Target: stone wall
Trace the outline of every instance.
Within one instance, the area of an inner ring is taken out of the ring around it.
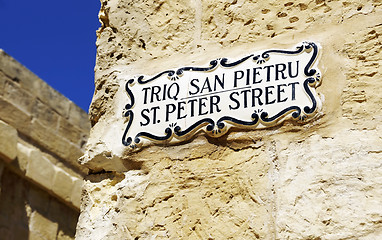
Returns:
[[[380,1],[327,1],[323,0],[290,2],[280,1],[215,1],[203,0],[185,1],[181,0],[165,1],[101,0],[102,6],[99,16],[103,26],[98,30],[95,92],[90,111],[93,126],[85,154],[81,159],[82,164],[92,170],[93,174],[87,178],[82,198],[81,213],[76,235],[77,239],[338,239],[378,239],[382,237],[382,170],[381,166],[382,154],[382,95],[378,89],[382,87],[381,74],[381,58],[382,10]],[[232,131],[223,137],[213,138],[201,133],[186,143],[174,145],[152,145],[143,149],[133,151],[122,145],[120,136],[124,126],[122,115],[125,102],[121,104],[121,81],[142,74],[153,75],[159,72],[189,65],[200,66],[220,57],[236,58],[251,52],[273,48],[287,49],[304,40],[313,40],[322,46],[319,65],[323,78],[317,90],[323,103],[319,117],[303,125],[288,121],[278,126],[262,130]]]
[[[83,154],[83,148],[88,136],[90,128],[90,122],[86,113],[72,102],[59,93],[3,51],[0,50],[0,184],[0,235],[5,239],[73,239],[79,212],[81,194],[84,176],[88,174],[88,170],[77,163],[77,159]]]

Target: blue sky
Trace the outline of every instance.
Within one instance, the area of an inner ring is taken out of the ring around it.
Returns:
[[[0,48],[16,59],[50,85],[85,110],[88,111],[94,89],[94,69],[96,53],[96,31],[99,27],[98,14],[100,7],[100,0],[67,0],[63,1],[45,0],[0,0]]]

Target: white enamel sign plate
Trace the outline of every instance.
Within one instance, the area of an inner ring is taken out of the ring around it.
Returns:
[[[152,76],[141,75],[126,81],[125,86],[125,91],[128,101],[123,112],[127,125],[122,140],[123,145],[133,148],[139,147],[146,141],[153,141],[159,143],[181,142],[202,131],[213,137],[219,137],[226,133],[233,126],[237,129],[253,129],[274,126],[288,118],[298,121],[305,121],[312,118],[321,107],[321,103],[315,91],[320,82],[320,71],[316,68],[319,46],[312,42],[303,42],[293,49],[287,50],[272,49],[253,54],[234,60],[224,58],[213,60],[206,66],[196,67],[184,67],[173,70],[167,70]]]

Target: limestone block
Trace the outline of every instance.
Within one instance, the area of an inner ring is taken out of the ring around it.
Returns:
[[[33,150],[30,154],[29,164],[28,165],[26,173],[26,176],[45,188],[49,190],[53,189],[52,188],[54,177],[56,172],[55,167],[50,161],[43,157],[40,151],[38,150]]]
[[[338,131],[333,138],[323,139],[315,134],[302,143],[293,143],[278,154],[278,161],[280,169],[277,173],[279,177],[275,185],[277,194],[276,209],[278,239],[318,238],[327,239],[357,239],[367,236],[370,229],[376,228],[375,222],[382,219],[382,210],[379,206],[382,195],[382,190],[378,187],[382,178],[382,171],[379,167],[380,154],[375,155],[369,153],[377,146],[381,149],[382,141],[374,131]]]
[[[196,159],[180,161],[165,159],[159,161],[144,174],[138,170],[126,172],[122,181],[116,173],[112,178],[104,177],[103,181],[86,181],[82,209],[86,209],[87,218],[78,225],[102,230],[97,233],[83,230],[86,234],[78,239],[94,238],[99,239],[103,236],[110,239],[116,238],[124,231],[122,225],[127,227],[129,236],[133,239],[139,236],[147,238],[158,236],[169,239],[193,239],[197,238],[206,239],[210,237],[217,239],[252,239],[257,235],[262,239],[267,239],[267,234],[272,233],[270,209],[270,193],[267,189],[269,182],[268,176],[264,174],[270,166],[265,155],[259,150],[249,148],[240,152],[221,148],[217,148],[214,154]],[[211,145],[204,142],[205,149],[211,149]],[[201,151],[201,146],[196,151]],[[115,226],[114,230],[109,226]]]
[[[346,75],[347,82],[341,97],[341,101],[343,113],[343,117],[352,121],[357,129],[373,129],[377,127],[380,121],[376,120],[382,116],[381,112],[377,106],[381,104],[381,98],[379,94],[376,94],[375,89],[380,88],[382,85],[381,81],[374,81],[382,78],[381,69],[381,62],[382,54],[380,50],[381,45],[379,37],[382,32],[382,27],[377,24],[366,29],[363,29],[354,34],[354,39],[348,39],[343,49],[351,60],[354,66],[348,68]]]
[[[45,127],[50,128],[54,131],[56,131],[57,130],[59,115],[51,108],[39,100],[38,100],[34,102],[33,111],[33,117],[37,120],[41,122]]]
[[[0,71],[0,96],[4,94],[4,89],[7,77],[4,73]]]
[[[2,97],[0,97],[0,119],[6,122],[15,128],[20,132],[24,134],[29,135],[30,133],[31,121],[32,117],[11,103],[10,101],[6,100]]]
[[[36,211],[34,211],[31,216],[29,228],[31,233],[30,237],[32,237],[29,239],[56,239],[56,237],[58,229],[58,224],[52,221],[43,215],[42,215]]]
[[[129,0],[102,0],[100,15],[102,26],[97,33],[98,47],[94,98],[90,110],[93,127],[83,160],[86,165],[94,171],[108,170],[107,174],[92,175],[85,183],[82,199],[81,214],[77,230],[77,239],[115,239],[123,236],[129,239],[140,238],[151,239],[379,239],[381,234],[381,189],[382,129],[381,92],[376,90],[381,88],[381,45],[382,27],[380,21],[382,2],[363,0],[281,2],[277,1],[185,1],[181,0],[146,3]],[[175,145],[153,145],[143,149],[118,149],[113,131],[124,131],[115,124],[120,122],[125,102],[121,104],[118,86],[122,79],[143,74],[152,74],[186,65],[200,66],[215,58],[243,56],[258,50],[288,48],[304,40],[313,40],[321,45],[319,68],[322,73],[322,83],[317,89],[323,104],[322,113],[311,122],[285,122],[278,126],[262,130],[235,130],[217,139],[200,134],[187,142]]]
[[[39,234],[40,233],[34,231],[30,231],[29,234],[29,238],[27,239],[32,240],[38,240],[43,239],[43,236]]]
[[[17,143],[17,156],[16,160],[11,164],[13,164],[25,174],[26,172],[30,157],[30,155],[33,150],[22,143],[18,142],[20,143]]]
[[[15,159],[17,155],[17,148],[18,134],[16,129],[2,121],[0,121],[0,155],[5,157],[5,161],[9,162]]]
[[[71,199],[72,204],[78,208],[80,208],[81,203],[81,199],[83,184],[83,180],[76,178],[75,179],[73,184],[72,193],[71,191],[71,196],[70,201]]]
[[[63,117],[68,117],[69,110],[69,106],[71,102],[70,100],[69,100],[64,96],[56,90],[54,89],[46,83],[40,80],[41,82],[40,86],[41,88],[39,92],[38,98],[45,104],[56,111],[57,113]]]
[[[20,83],[21,87],[26,90],[33,94],[39,95],[40,90],[41,88],[40,86],[42,82],[37,76],[26,68],[21,64],[11,57],[1,49],[0,50],[0,70],[13,81]]]
[[[74,125],[74,126],[78,127],[84,131],[87,132],[91,131],[90,130],[90,121],[87,113],[78,106],[72,102],[70,102],[69,114],[68,121]]]
[[[64,156],[66,153],[66,147],[69,142],[65,139],[58,135],[57,134],[56,129],[48,128],[50,127],[46,126],[42,123],[36,119],[33,119],[32,124],[32,129],[30,133],[30,136],[42,146],[53,152],[59,156],[64,158],[65,160]]]
[[[12,79],[16,79],[19,75],[22,70],[20,68],[23,66],[17,62],[6,53],[5,52],[4,50],[0,49],[0,70]]]
[[[52,187],[52,191],[66,201],[70,201],[72,193],[73,185],[72,177],[69,174],[62,170],[56,167],[55,175],[54,175]]]
[[[79,158],[83,155],[83,151],[80,147],[80,146],[70,143],[66,146],[67,151],[63,156],[66,158],[64,159],[69,159],[71,163],[72,161],[74,166],[78,166],[82,171],[87,172],[83,166],[79,165],[79,163],[77,162]]]
[[[61,161],[55,157],[53,161],[53,158],[53,157],[48,155],[47,159],[48,157],[52,163],[53,162],[54,162],[55,166],[61,169],[71,176],[77,178],[83,178],[83,174],[79,171],[77,170],[79,169],[74,168],[66,163],[66,162]]]
[[[59,118],[58,133],[58,134],[75,144],[79,144],[82,139],[82,132],[79,128],[75,126],[65,119],[61,117]]]
[[[58,156],[63,159],[72,166],[81,171],[86,172],[85,168],[77,163],[77,159],[83,154],[79,146],[73,144],[61,136],[57,134],[57,131],[54,131],[50,128],[46,127],[37,120],[32,120],[32,129],[30,133],[30,136],[43,147],[54,153]]]
[[[69,107],[70,102],[67,98],[57,91],[55,90],[18,62],[0,49],[0,71],[1,71],[12,80],[19,83],[24,90],[37,97],[43,102],[47,105],[53,109],[63,117],[68,117]]]
[[[31,113],[32,111],[33,106],[35,102],[35,98],[32,94],[25,90],[20,87],[18,83],[7,81],[5,85],[4,92],[4,96],[7,100],[11,102],[19,108],[27,113]]]

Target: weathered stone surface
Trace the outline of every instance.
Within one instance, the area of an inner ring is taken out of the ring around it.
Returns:
[[[53,179],[52,190],[52,191],[63,199],[69,202],[72,194],[73,182],[71,176],[65,172],[61,170],[57,169],[55,173],[55,175]]]
[[[83,176],[88,170],[77,163],[77,159],[83,154],[82,149],[89,133],[90,123],[86,113],[73,103],[48,85],[2,50],[0,50],[0,192],[0,239],[73,239],[79,212],[81,185]]]
[[[30,157],[29,162],[26,173],[26,176],[47,189],[50,190],[52,187],[53,182],[55,174],[55,170],[54,166],[50,161],[43,157],[40,151],[36,150],[35,150],[30,153]]]
[[[11,81],[18,82],[23,89],[29,91],[34,94],[39,95],[42,88],[41,85],[44,82],[21,64],[11,57],[0,48],[0,71],[4,73]]]
[[[209,235],[217,239],[235,238],[240,239],[250,239],[254,236],[264,237],[273,230],[270,225],[272,217],[271,211],[272,209],[270,189],[266,187],[269,183],[268,176],[264,174],[270,167],[260,150],[249,149],[238,152],[220,147],[210,155],[189,161],[163,159],[157,162],[147,175],[137,171],[131,171],[122,176],[118,176],[111,180],[104,180],[98,184],[93,184],[89,182],[85,185],[86,195],[93,196],[88,199],[83,199],[86,207],[83,211],[87,213],[87,219],[80,219],[79,225],[94,226],[100,229],[96,232],[87,232],[99,240],[103,237],[115,238],[124,232],[133,239],[137,237],[150,238],[155,236],[163,238],[180,239],[208,239]],[[124,231],[122,225],[134,227]],[[110,227],[117,224],[117,229],[109,231]],[[220,160],[230,158],[230,161]],[[107,197],[103,195],[107,192]]]
[[[0,188],[2,191],[0,195],[0,228],[2,239],[57,239],[73,239],[75,234],[75,227],[78,217],[78,212],[71,207],[65,205],[63,199],[59,200],[58,198],[39,186],[32,183],[27,179],[21,177],[20,174],[16,174],[11,170],[6,165],[2,175],[0,175]],[[0,161],[0,166],[2,166],[3,161]]]
[[[73,186],[71,190],[71,197],[70,197],[72,204],[78,208],[80,208],[81,202],[81,198],[83,186],[84,183],[82,179],[75,179],[73,182]]]
[[[69,109],[71,102],[64,96],[56,90],[54,89],[46,83],[41,81],[40,86],[39,94],[38,96],[41,101],[48,106],[53,109],[59,114],[65,118],[69,116]]]
[[[30,114],[26,113],[14,105],[9,101],[1,97],[0,98],[0,119],[17,129],[20,132],[25,134],[29,132],[30,130],[31,122],[32,118]]]
[[[77,239],[113,239],[123,237],[129,239],[378,239],[382,237],[381,227],[382,181],[381,163],[382,155],[382,100],[382,95],[377,89],[381,88],[382,43],[381,3],[377,1],[305,1],[296,2],[210,1],[146,1],[140,2],[129,0],[102,0],[100,18],[103,25],[98,32],[98,47],[94,98],[90,110],[93,127],[82,163],[98,174],[90,175],[84,185],[80,219],[77,228]],[[170,146],[153,145],[143,149],[132,151],[123,147],[117,135],[125,129],[120,127],[125,102],[120,101],[119,83],[122,79],[140,74],[152,74],[186,65],[200,66],[212,59],[223,57],[235,58],[257,50],[273,48],[288,48],[303,40],[313,40],[321,45],[319,68],[323,74],[322,84],[317,89],[323,104],[322,112],[312,121],[301,124],[290,122],[269,129],[250,131],[233,131],[218,139],[199,134],[187,143]]]
[[[75,151],[76,158],[72,158],[73,164],[79,166],[75,162],[78,157],[82,154],[81,149],[86,141],[90,126],[90,122],[86,113],[72,102],[51,87],[23,66],[1,50],[0,53],[0,72],[1,80],[0,84],[1,88],[0,109],[0,118],[14,127],[23,134],[43,144],[43,147],[49,151],[56,152],[56,147],[61,148],[60,140],[52,141],[58,130],[60,136],[66,138],[70,143],[78,146],[78,150]],[[65,155],[58,155],[64,159],[74,154],[65,153]],[[68,124],[63,124],[64,120],[74,125],[67,129]],[[40,131],[48,132],[43,135]],[[59,126],[60,118],[62,124]],[[33,120],[33,126],[30,125]],[[52,136],[49,139],[48,135]],[[64,131],[71,131],[66,133]]]
[[[63,159],[67,159],[67,163],[73,166],[76,166],[77,170],[79,170],[85,173],[86,169],[82,166],[78,166],[77,159],[82,155],[82,151],[79,146],[72,143],[68,140],[60,135],[57,135],[56,130],[46,127],[41,123],[37,120],[32,120],[32,130],[29,135],[34,138],[40,145],[49,151],[56,154],[59,157]]]
[[[354,130],[350,131],[339,131],[331,138],[323,138],[318,135],[313,135],[302,142],[289,144],[278,155],[279,171],[275,172],[279,180],[275,183],[277,195],[276,208],[277,230],[279,238],[304,239],[314,238],[331,239],[358,239],[366,236],[372,232],[373,226],[378,229],[378,224],[382,219],[382,210],[379,206],[381,202],[382,190],[378,187],[382,179],[382,172],[379,153],[382,152],[382,140],[377,131]]]
[[[18,134],[16,129],[2,121],[0,121],[0,156],[4,156],[7,161],[11,161],[15,159],[17,155],[17,144]]]
[[[36,212],[33,212],[31,216],[30,229],[30,233],[31,239],[55,239],[57,234],[58,224],[54,222],[51,221],[47,218],[35,211]]]
[[[26,70],[26,68],[22,66],[22,65],[12,58],[2,49],[0,49],[0,68],[2,72],[10,78],[15,80],[16,82],[19,77],[24,71],[22,70]]]
[[[69,109],[69,121],[74,125],[86,132],[89,132],[90,128],[90,124],[88,116],[86,112],[85,112],[78,106],[72,102],[70,102]]]
[[[0,71],[0,96],[4,94],[4,90],[7,77],[4,73]]]
[[[37,100],[34,105],[33,108],[33,117],[35,122],[37,120],[46,127],[49,128],[54,131],[57,129],[58,125],[59,116],[54,110],[43,103],[39,100]]]
[[[33,105],[35,102],[35,97],[31,94],[19,87],[18,84],[13,82],[8,81],[5,83],[4,94],[5,98],[9,100],[13,104],[17,105],[17,107],[23,110],[27,113],[31,113],[32,111]]]
[[[17,143],[17,156],[16,160],[11,163],[24,174],[26,173],[27,167],[29,162],[31,151],[32,153],[33,149],[26,146],[22,143],[18,142],[20,143]]]
[[[67,138],[70,141],[77,144],[80,144],[81,139],[82,141],[82,136],[83,132],[78,128],[74,125],[70,123],[65,119],[63,118],[59,118],[58,132],[60,136]]]

